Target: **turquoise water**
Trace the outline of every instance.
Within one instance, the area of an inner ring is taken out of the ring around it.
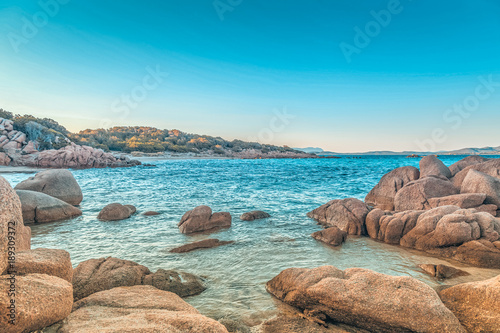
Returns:
[[[321,229],[314,221],[306,217],[306,213],[330,200],[351,197],[362,199],[384,174],[397,167],[407,165],[418,166],[419,160],[400,157],[344,157],[340,159],[294,160],[177,160],[153,162],[157,167],[143,167],[108,169],[72,170],[83,191],[85,200],[80,204],[84,215],[72,220],[32,226],[32,247],[62,248],[70,252],[74,266],[87,259],[111,256],[135,261],[148,267],[153,271],[159,268],[182,270],[207,277],[208,289],[200,295],[188,298],[189,302],[204,314],[214,318],[227,317],[242,320],[252,326],[275,314],[275,304],[264,288],[265,283],[284,269],[291,267],[314,267],[322,265],[333,265],[339,268],[361,267],[392,275],[410,275],[434,286],[438,283],[415,268],[418,263],[441,262],[437,259],[422,257],[420,253],[384,244],[365,238],[350,238],[341,248],[331,248],[311,239],[310,234]],[[178,231],[177,224],[184,212],[202,204],[209,205],[215,211],[229,211],[233,217],[232,228],[209,235],[185,236]],[[140,212],[129,219],[115,222],[100,222],[96,217],[101,208],[112,202],[135,205]],[[172,248],[206,238],[237,241],[231,245],[183,254],[175,254],[167,252]],[[238,220],[242,213],[257,209],[271,213],[271,218],[250,222]],[[473,269],[474,275],[467,279],[478,279],[499,274],[499,271]],[[4,174],[13,186],[31,175],[27,174]],[[463,157],[452,156],[441,158],[449,166]],[[160,216],[144,217],[139,213],[149,210],[161,212]]]

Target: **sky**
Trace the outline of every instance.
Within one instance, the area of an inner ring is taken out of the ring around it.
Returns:
[[[452,150],[467,147],[499,146],[498,124],[500,120],[500,2],[496,0],[289,0],[285,1],[269,0],[120,0],[1,0],[0,5],[0,107],[14,113],[53,118],[72,131],[94,128],[141,125],[264,143],[297,147],[318,147],[335,152]]]

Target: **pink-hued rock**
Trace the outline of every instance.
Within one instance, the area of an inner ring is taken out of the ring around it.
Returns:
[[[442,197],[459,194],[459,190],[448,180],[440,177],[426,177],[409,183],[399,190],[395,197],[395,211],[418,210],[427,210],[432,208],[428,201],[432,198]]]
[[[267,291],[284,302],[304,312],[306,316],[314,318],[318,322],[332,321],[336,323],[342,323],[374,332],[465,332],[457,318],[444,305],[435,291],[424,283],[410,277],[394,277],[359,268],[352,268],[342,271],[332,266],[324,266],[312,269],[294,268],[286,269],[266,284]]]
[[[422,158],[419,164],[420,168],[420,177],[423,178],[431,176],[439,176],[451,179],[452,175],[448,167],[440,160],[434,155],[430,155]]]
[[[383,176],[379,182],[368,194],[365,199],[365,203],[371,206],[384,210],[394,210],[394,199],[397,192],[407,184],[412,181],[419,179],[420,173],[418,169],[410,166],[406,166],[395,169]]]
[[[307,216],[316,220],[321,224],[331,227],[334,226],[346,232],[350,235],[366,235],[366,231],[365,220],[369,210],[368,206],[363,202],[354,198],[347,198],[349,199],[337,200],[333,200],[315,209],[307,214]]]
[[[98,215],[97,219],[104,221],[116,221],[126,219],[135,213],[136,210],[134,206],[130,205],[123,205],[119,203],[113,203],[109,204],[102,209]]]
[[[16,265],[17,275],[24,275],[36,273],[49,275],[58,277],[72,283],[73,269],[69,253],[64,250],[39,248],[38,249],[21,251],[17,252]]]
[[[117,167],[127,167],[141,164],[137,161],[117,158],[110,153],[106,153],[100,149],[96,149],[88,146],[81,146],[71,143],[71,144],[58,150],[46,150],[29,154],[15,156],[12,163],[17,166],[24,166],[50,168],[94,168]]]
[[[21,203],[16,193],[4,178],[0,176],[0,275],[10,268],[8,261],[8,251],[11,250],[18,251],[29,250],[31,245],[31,229],[24,226],[22,214]]]
[[[486,162],[488,161],[488,159],[481,156],[475,155],[471,156],[469,156],[455,163],[449,167],[449,169],[453,177],[459,172],[468,167],[474,165]]]
[[[498,332],[500,329],[500,275],[489,280],[459,284],[443,290],[439,293],[443,302],[455,315],[466,328],[470,332]]]
[[[338,246],[345,242],[345,241],[347,237],[347,232],[343,231],[336,227],[331,227],[326,229],[318,231],[310,235],[314,238],[329,245],[336,246]]]
[[[0,166],[8,166],[10,164],[11,160],[9,156],[7,154],[0,152]]]
[[[430,198],[428,201],[431,208],[434,208],[442,206],[454,205],[466,209],[471,208],[475,208],[481,206],[484,202],[486,198],[486,194],[482,193],[465,193],[443,197],[435,198]]]
[[[32,141],[29,141],[27,145],[23,148],[22,153],[26,154],[30,154],[38,152],[38,144],[34,144],[36,143]]]
[[[220,246],[234,243],[234,241],[221,241],[217,239],[207,239],[200,241],[183,245],[179,247],[173,249],[168,252],[177,253],[185,253],[200,249],[214,248]]]
[[[389,244],[399,244],[402,237],[406,235],[409,232],[416,226],[418,219],[425,211],[404,211],[406,212],[401,212],[391,215],[387,215],[381,216],[379,222],[378,220],[379,228],[378,233],[376,239],[383,241]]]
[[[211,207],[205,206],[199,206],[189,211],[182,216],[181,220],[178,225],[179,229],[182,233],[189,234],[194,233],[215,231],[222,228],[230,228],[232,220],[230,213],[224,212],[212,213]]]
[[[500,178],[500,159],[490,159],[485,162],[472,165],[465,168],[456,174],[453,178],[453,182],[456,187],[461,188],[463,180],[465,179],[467,175],[470,170],[475,170],[496,178]]]
[[[446,279],[458,276],[469,275],[469,273],[459,269],[449,266],[440,264],[436,265],[432,264],[421,264],[417,266],[422,269],[426,273],[430,275],[439,279]]]
[[[461,187],[461,193],[481,193],[486,194],[485,204],[493,204],[500,207],[500,179],[496,178],[475,170],[470,170],[464,180]]]

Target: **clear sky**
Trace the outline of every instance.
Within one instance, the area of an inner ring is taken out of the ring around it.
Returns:
[[[14,112],[54,118],[71,130],[117,125],[145,125],[197,133],[297,147],[313,146],[340,152],[379,150],[401,150],[450,149],[500,145],[498,126],[500,121],[500,2],[496,0],[286,0],[120,0],[1,0],[0,5],[0,107]]]

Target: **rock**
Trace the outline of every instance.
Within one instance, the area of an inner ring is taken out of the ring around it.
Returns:
[[[142,164],[139,161],[116,158],[111,153],[105,153],[102,149],[97,149],[87,146],[82,146],[71,143],[71,144],[58,150],[46,150],[29,154],[17,155],[13,159],[12,165],[23,166],[49,168],[94,168],[117,167],[129,167]]]
[[[485,212],[490,214],[493,216],[499,216],[498,211],[498,206],[491,204],[486,204],[488,205],[483,205],[476,207],[474,207],[475,210],[479,212]]]
[[[409,182],[419,179],[420,173],[418,169],[410,166],[401,167],[394,170],[383,176],[379,182],[368,194],[365,199],[366,204],[385,210],[394,210],[394,199],[397,192]]]
[[[42,223],[50,222],[73,218],[82,215],[81,210],[61,200],[40,192],[21,190],[15,190],[21,201],[22,207],[22,215],[25,224]]]
[[[308,213],[307,216],[316,220],[321,224],[328,226],[335,226],[351,235],[366,235],[365,219],[369,211],[368,206],[364,203],[357,199],[351,198],[331,201],[326,204],[319,207]]]
[[[500,276],[483,281],[460,284],[454,286],[443,290],[439,293],[443,302],[455,315],[466,328],[470,332],[498,332],[500,328]]]
[[[53,249],[37,248],[39,249],[21,251],[17,252],[16,265],[17,275],[24,275],[36,273],[49,275],[58,277],[72,283],[73,269],[71,262],[70,255],[66,250]]]
[[[488,159],[478,155],[472,155],[474,156],[469,156],[455,163],[449,167],[449,169],[453,177],[459,172],[466,168],[467,167],[478,164],[488,161]]]
[[[490,159],[483,163],[475,164],[467,167],[457,173],[453,179],[453,183],[457,188],[461,188],[463,180],[465,179],[468,174],[469,170],[475,170],[486,174],[492,177],[500,178],[500,159]]]
[[[500,179],[496,178],[475,170],[470,170],[467,175],[462,184],[461,193],[481,193],[486,194],[485,204],[493,204],[500,207]]]
[[[209,231],[213,231],[217,230],[221,228],[229,228],[231,225],[232,219],[230,214],[226,212],[218,213],[212,213],[211,207],[205,206],[199,206],[185,213],[181,219],[178,225],[179,228],[182,233],[187,234]]]
[[[13,247],[16,252],[18,251],[29,250],[31,245],[31,229],[24,226],[22,215],[21,204],[19,198],[8,182],[0,175],[0,275],[4,273],[10,267],[8,261],[8,253],[9,247]],[[9,236],[13,237],[12,231],[15,231],[14,239],[9,237]]]
[[[123,205],[119,203],[111,203],[104,207],[100,212],[97,217],[100,221],[116,221],[126,219],[130,217],[130,216],[136,212],[132,209],[130,205]]]
[[[369,212],[367,215],[365,224],[366,226],[368,236],[374,239],[378,239],[378,233],[380,228],[380,224],[379,223],[381,218],[387,214],[386,212],[380,209],[376,208]]]
[[[92,259],[82,262],[75,268],[73,276],[74,299],[79,300],[97,292],[123,286],[132,286],[142,284],[144,276],[151,274],[148,268],[131,261],[118,259],[119,258],[107,257],[109,258]]]
[[[454,205],[466,209],[471,208],[475,208],[481,206],[484,202],[486,198],[486,194],[482,193],[466,193],[462,194],[459,194],[448,196],[436,198],[430,198],[428,201],[431,208],[434,208],[442,206]]]
[[[466,332],[453,313],[444,306],[434,290],[422,282],[410,277],[394,277],[374,272],[366,269],[352,268],[341,271],[332,266],[324,266],[313,269],[291,268],[283,271],[277,276],[267,283],[266,288],[269,293],[286,303],[302,310],[306,316],[311,317],[318,321],[338,322],[376,332]]]
[[[60,333],[102,333],[104,328],[107,333],[130,333],[134,332],[149,333],[185,332],[200,333],[228,333],[223,325],[214,320],[204,316],[174,293],[160,290],[151,286],[133,286],[131,287],[120,287],[96,293],[75,303],[71,314],[62,322],[52,326],[51,329]]]
[[[298,318],[282,316],[278,316],[267,321],[262,324],[262,333],[330,333],[347,333],[353,331],[347,331],[331,325],[327,328],[317,323],[302,318]],[[360,332],[358,329],[356,332]]]
[[[144,212],[143,215],[146,216],[156,216],[161,214],[155,211],[146,211],[148,212]]]
[[[11,160],[8,155],[2,152],[0,152],[0,166],[8,166],[10,164]]]
[[[486,240],[477,240],[465,243],[457,248],[453,249],[451,253],[445,253],[439,252],[437,253],[443,256],[447,256],[458,261],[464,262],[479,267],[500,269],[500,248],[496,247],[493,242],[490,242]]]
[[[320,231],[318,231],[310,235],[315,239],[318,240],[332,246],[338,246],[342,244],[346,239],[348,234],[344,231],[343,231],[336,227],[331,227]]]
[[[0,325],[2,333],[32,332],[53,324],[67,317],[71,312],[73,302],[72,291],[72,287],[70,283],[57,277],[43,274],[31,274],[24,276],[16,276],[15,283],[16,290],[15,297],[15,325],[10,324],[6,312],[11,303],[11,299],[6,292],[0,293],[0,307],[2,311],[0,318]],[[0,276],[0,290],[7,291],[11,283],[9,279],[10,275]]]
[[[178,247],[171,250],[168,252],[177,253],[184,253],[193,251],[198,249],[202,249],[218,247],[220,246],[234,243],[234,241],[220,241],[217,239],[208,239],[196,242],[195,242]]]
[[[431,176],[439,176],[448,178],[452,178],[452,173],[446,165],[434,155],[430,155],[422,158],[419,164],[420,168],[420,177],[423,178]]]
[[[80,187],[73,175],[69,170],[59,169],[53,170],[46,170],[38,173],[33,177],[27,179],[16,185],[15,190],[26,190],[44,193],[61,200],[72,205],[79,205],[83,199],[83,195]]]
[[[432,264],[421,264],[417,266],[428,274],[439,279],[446,279],[458,276],[468,275],[470,274],[464,271],[453,267],[440,264],[436,265]]]
[[[190,296],[197,295],[207,289],[202,279],[192,274],[184,272],[178,272],[170,270],[159,269],[156,273],[147,275],[143,279],[143,285],[151,285],[161,290],[172,292],[183,298]]]
[[[258,211],[253,211],[245,213],[240,216],[240,219],[246,221],[251,221],[260,219],[269,218],[270,216],[271,215],[265,212],[261,211],[256,210]]]
[[[32,141],[29,141],[27,145],[22,149],[22,153],[25,154],[30,154],[38,152],[38,144],[36,144]]]
[[[399,190],[394,199],[396,211],[419,210],[427,210],[431,208],[428,200],[432,198],[448,196],[458,194],[459,190],[449,181],[436,177],[427,177],[409,183]]]
[[[22,146],[22,144],[16,141],[13,141],[11,140],[9,141],[3,145],[3,149],[6,151],[11,150],[16,150],[21,148]]]
[[[132,215],[136,213],[137,211],[136,207],[132,205],[126,204],[128,205],[123,205],[126,207],[130,210],[130,214]]]
[[[387,215],[381,216],[379,222],[378,220],[379,228],[378,233],[376,239],[383,241],[389,244],[399,244],[402,237],[406,235],[409,232],[416,226],[418,218],[425,212],[423,211],[406,211],[391,215]]]
[[[227,330],[231,333],[250,333],[252,332],[250,328],[242,323],[238,321],[227,318],[223,318],[218,320],[218,322],[225,326]]]

